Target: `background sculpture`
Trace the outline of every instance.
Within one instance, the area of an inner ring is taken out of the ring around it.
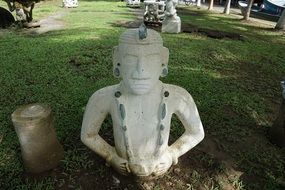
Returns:
[[[179,157],[198,144],[204,137],[203,127],[195,104],[190,94],[185,90],[177,86],[163,83],[158,79],[167,75],[168,71],[168,58],[169,52],[167,48],[163,47],[163,43],[159,34],[153,30],[143,30],[141,25],[140,29],[129,29],[120,36],[119,45],[113,49],[113,67],[114,76],[123,78],[120,84],[106,87],[99,90],[92,95],[87,105],[82,124],[81,139],[86,145],[106,160],[106,162],[120,173],[125,175],[132,174],[136,176],[148,176],[152,175],[156,176],[164,174],[172,165],[177,163]],[[107,142],[98,135],[101,125],[108,113],[112,116],[115,147],[110,146]],[[183,124],[185,128],[185,133],[174,143],[170,147],[168,143],[170,128],[172,114],[176,114]]]
[[[62,3],[64,8],[74,8],[78,7],[78,1],[76,0],[63,0]]]
[[[162,32],[171,33],[180,33],[181,31],[181,22],[180,17],[177,16],[176,10],[175,8],[178,3],[178,1],[176,0],[166,0],[166,7],[165,14],[165,18],[162,23]]]

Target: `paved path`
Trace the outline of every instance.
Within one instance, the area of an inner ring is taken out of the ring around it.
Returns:
[[[273,22],[265,20],[254,18],[251,17],[250,19],[253,23],[254,22],[258,23],[258,25],[264,25],[264,27],[273,28],[275,27],[276,23],[277,22]],[[231,7],[230,12],[231,15],[236,17],[242,19],[243,17],[239,8],[237,7]],[[224,9],[224,6],[215,4],[213,8],[213,12],[222,13],[223,13]],[[201,9],[207,10],[208,8],[208,4],[206,3],[201,3]],[[180,5],[182,5],[185,3],[183,2],[179,2]],[[195,6],[195,4],[191,5],[189,6]]]

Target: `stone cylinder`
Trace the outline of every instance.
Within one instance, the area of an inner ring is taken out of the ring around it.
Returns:
[[[30,104],[23,106],[19,107],[12,115],[12,120],[18,137],[20,142],[22,156],[24,165],[27,171],[34,173],[39,173],[51,169],[55,168],[63,157],[63,149],[61,145],[57,139],[53,126],[53,118],[51,113],[51,109],[49,106],[41,104]]]

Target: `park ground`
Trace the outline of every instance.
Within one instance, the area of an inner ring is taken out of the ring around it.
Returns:
[[[197,105],[205,130],[205,140],[179,159],[179,164],[172,167],[168,173],[159,179],[143,181],[129,177],[123,177],[105,165],[103,160],[81,143],[80,138],[81,124],[85,106],[92,93],[101,88],[119,82],[112,75],[112,48],[118,44],[118,37],[126,28],[137,21],[138,10],[127,8],[123,2],[81,0],[77,9],[61,9],[61,1],[51,0],[36,4],[33,17],[37,20],[44,20],[42,27],[38,29],[21,29],[13,28],[0,30],[0,181],[0,189],[120,189],[191,190],[240,190],[285,189],[285,151],[272,144],[268,139],[268,131],[277,115],[282,100],[280,82],[285,76],[285,32],[273,30],[273,26],[253,20],[245,22],[235,15],[226,16],[218,12],[209,12],[204,9],[180,6],[178,12],[184,26],[194,28],[191,33],[169,34],[161,34],[164,41],[164,46],[170,49],[169,75],[161,81],[183,87],[192,95]],[[64,148],[64,158],[56,169],[39,174],[32,174],[25,172],[22,162],[19,142],[12,124],[10,115],[18,106],[36,102],[48,103],[52,108],[55,121],[55,129],[59,140]],[[184,132],[178,118],[173,118],[171,129],[171,143]],[[112,143],[111,119],[107,118],[101,131],[102,136]],[[239,36],[238,38],[224,37],[216,38],[200,29],[217,33],[231,33]],[[0,6],[6,7],[4,2],[0,2]]]

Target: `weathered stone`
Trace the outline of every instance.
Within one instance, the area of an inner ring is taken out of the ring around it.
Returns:
[[[78,0],[63,0],[63,2],[62,3],[64,8],[74,8],[78,7]]]
[[[129,29],[120,36],[119,45],[113,49],[113,67],[119,69],[120,76],[122,80],[119,84],[103,88],[94,93],[87,104],[83,120],[81,134],[81,141],[106,160],[107,163],[120,173],[124,175],[132,174],[141,177],[149,177],[163,175],[172,165],[177,163],[179,157],[198,144],[204,137],[203,127],[194,101],[189,93],[183,88],[173,85],[162,83],[159,79],[160,76],[166,76],[163,70],[167,69],[169,52],[167,48],[163,47],[163,43],[159,34],[153,30],[148,29],[145,38],[140,40],[139,29]],[[177,114],[184,126],[185,132],[175,143],[170,146],[168,144],[170,129],[171,118],[173,114]],[[112,117],[115,147],[110,146],[105,140],[100,137],[98,133],[104,120],[109,113]],[[120,63],[119,67],[116,63]]]
[[[140,7],[140,0],[126,0],[126,4],[128,7],[132,7],[136,8]]]
[[[12,115],[12,120],[20,142],[21,147],[21,151],[23,160],[26,170],[30,172],[37,173],[45,171],[56,167],[59,163],[59,162],[63,157],[63,149],[56,137],[55,132],[53,128],[53,120],[50,107],[40,104],[29,104],[31,105],[22,106],[17,109]]]
[[[181,31],[181,22],[180,17],[176,16],[178,17],[167,17],[163,20],[162,25],[162,32],[167,33],[180,33]]]
[[[181,31],[181,22],[180,17],[178,17],[176,12],[177,12],[175,8],[178,3],[178,1],[176,0],[166,0],[166,7],[165,14],[165,18],[162,23],[162,30],[160,31],[167,33],[180,33]]]

